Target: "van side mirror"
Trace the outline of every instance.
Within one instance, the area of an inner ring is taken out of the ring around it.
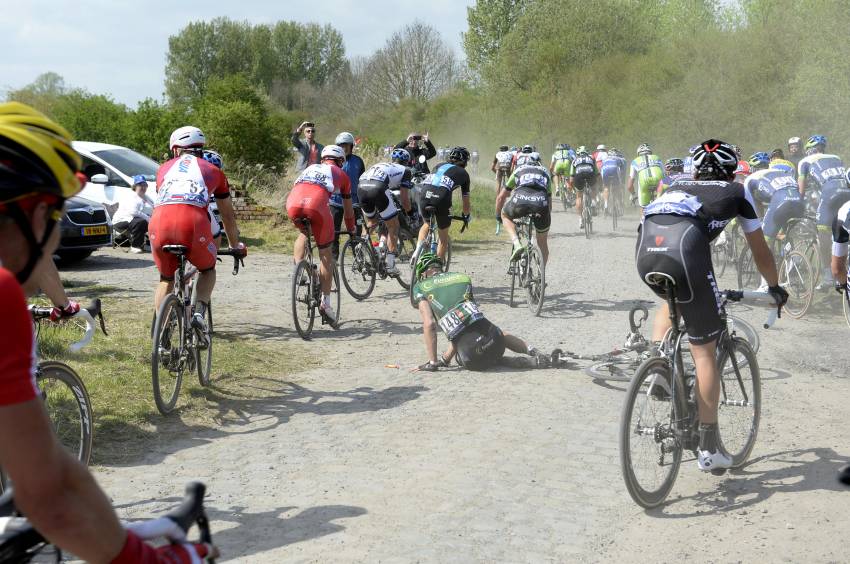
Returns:
[[[100,173],[102,174],[96,174],[91,177],[91,182],[97,184],[102,184],[104,185],[108,183],[108,176],[105,174]]]

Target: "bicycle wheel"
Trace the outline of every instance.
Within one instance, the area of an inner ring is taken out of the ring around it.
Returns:
[[[562,185],[560,188],[559,195],[564,211],[568,211],[568,200],[567,189],[565,185]]]
[[[513,308],[515,304],[514,298],[516,285],[519,274],[520,264],[520,259],[510,264],[511,277],[511,281],[509,303],[509,307]]]
[[[204,349],[202,340],[196,330],[192,331],[191,341],[195,356],[195,363],[197,367],[197,372],[200,385],[205,387],[209,385],[211,381],[211,369],[213,352],[213,323],[211,309],[211,302],[206,307],[206,321],[207,325],[206,340],[207,345]]]
[[[334,263],[330,298],[331,302],[334,307],[334,311],[336,315],[335,319],[333,321],[334,328],[337,328],[341,318],[341,288],[339,270]]]
[[[627,382],[629,382],[642,362],[640,358],[627,356],[624,357],[597,362],[584,369],[585,373],[594,378],[594,379]]]
[[[52,361],[39,362],[37,373],[37,384],[55,433],[61,444],[83,464],[88,465],[91,455],[93,434],[91,404],[88,393],[82,380],[75,371],[63,363]]]
[[[748,288],[753,288],[759,285],[760,278],[760,274],[754,263],[751,250],[748,245],[744,245],[737,262],[737,280],[739,288],[743,289]]]
[[[621,469],[628,492],[635,502],[645,508],[657,507],[666,499],[675,482],[682,457],[682,448],[674,434],[674,418],[670,385],[672,372],[666,358],[657,357],[646,360],[638,369],[629,386],[621,415],[619,441]]]
[[[850,326],[850,294],[846,290],[843,294],[843,309],[845,320],[848,326]]]
[[[760,372],[756,356],[749,345],[744,339],[737,337],[728,340],[720,349],[718,364],[721,375],[721,393],[718,411],[718,437],[720,448],[732,458],[733,467],[739,467],[747,460],[753,449],[759,428],[761,403]]]
[[[589,202],[585,201],[583,206],[582,213],[584,228],[585,235],[588,240],[590,238],[591,230],[591,214],[588,203]]]
[[[609,206],[612,219],[612,227],[615,232],[617,230],[619,217],[622,213],[620,209],[619,197],[615,194],[609,194]]]
[[[354,237],[346,241],[339,255],[339,269],[342,275],[342,280],[349,294],[359,301],[368,298],[374,290],[376,278],[377,258],[370,242],[364,238]]]
[[[408,287],[408,295],[411,306],[415,309],[419,306],[414,299],[414,288],[418,280],[416,275],[416,271],[415,266],[422,252],[422,248],[420,250],[414,253],[412,260],[412,266],[410,270],[410,277]]]
[[[411,276],[413,269],[410,263],[411,258],[415,249],[416,241],[404,238],[399,238],[397,245],[396,267],[399,269],[399,276],[395,278],[403,289],[408,290]]]
[[[719,279],[724,275],[727,265],[727,247],[729,244],[728,240],[724,240],[721,244],[718,239],[710,243],[712,264],[716,278]]]
[[[527,251],[528,263],[526,271],[526,280],[527,302],[530,309],[535,316],[539,315],[542,308],[545,295],[545,267],[541,251],[535,246],[530,244]]]
[[[305,259],[298,263],[293,274],[291,297],[293,319],[296,330],[303,340],[309,340],[311,335],[318,304],[314,303],[314,286],[317,282],[310,272],[310,265]]]
[[[792,317],[798,319],[805,315],[812,303],[814,295],[814,274],[812,266],[804,255],[798,251],[791,251],[782,257],[779,266],[779,285],[784,287],[789,294],[789,298],[783,309]]]
[[[152,382],[154,399],[157,407],[161,414],[166,415],[173,411],[176,404],[182,381],[183,373],[186,368],[185,331],[183,306],[177,296],[169,293],[161,303],[157,316],[154,332],[153,346],[151,362],[152,368]]]

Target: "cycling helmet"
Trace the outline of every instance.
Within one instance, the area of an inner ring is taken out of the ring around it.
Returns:
[[[219,169],[223,169],[223,160],[220,154],[215,151],[211,150],[205,150],[202,155],[203,159],[219,168]]]
[[[665,162],[665,169],[668,173],[677,172],[684,172],[684,160],[677,158],[671,158]]]
[[[577,154],[587,154],[588,152],[587,148],[583,145],[581,147],[580,145],[576,151]]]
[[[808,140],[805,146],[805,150],[808,152],[815,150],[825,150],[827,142],[826,138],[822,135],[812,135]]]
[[[470,155],[469,151],[464,147],[459,146],[451,149],[446,159],[449,163],[466,165],[465,164],[469,161]]]
[[[619,149],[613,147],[608,150],[608,154],[614,156],[620,157],[623,155],[622,154]]]
[[[82,160],[79,154],[73,149],[69,132],[29,106],[16,102],[0,104],[0,210],[14,221],[27,242],[28,252],[27,261],[15,277],[21,284],[29,279],[43,252],[44,246],[61,215],[62,202],[80,191]],[[40,241],[36,239],[31,223],[22,209],[45,200],[53,207],[53,213],[48,217],[46,229]]]
[[[510,150],[508,149],[510,148],[506,145],[502,145],[499,147],[499,151],[502,152]]]
[[[693,158],[693,164],[695,172],[695,180],[728,180],[733,177],[738,166],[738,159],[733,146],[720,140],[710,139],[701,144],[697,149]]]
[[[392,150],[391,159],[392,161],[407,165],[411,159],[410,153],[406,150],[402,148]]]
[[[533,152],[534,151],[534,147],[532,145],[528,144],[523,146],[521,152],[524,153],[529,154]]]
[[[598,151],[603,151],[607,150],[606,146],[603,144],[599,144],[596,149]]]
[[[204,146],[206,141],[204,134],[199,128],[192,126],[185,126],[177,129],[171,134],[169,145],[172,150],[176,148],[200,148]]]
[[[556,144],[555,149],[556,151],[565,150],[566,148],[565,144],[559,143],[560,144]]]
[[[538,164],[538,166],[541,162],[541,157],[540,153],[535,151],[536,152],[533,152],[529,155],[528,160],[531,164]]]
[[[442,269],[444,262],[438,255],[429,251],[426,251],[421,253],[416,263],[415,268],[416,278],[419,279],[430,268],[436,266]]]
[[[771,159],[771,160],[776,159],[785,159],[784,151],[782,149],[778,148],[772,151],[770,155]]]
[[[510,151],[515,152],[518,150],[517,146],[515,145],[513,146],[511,146]]]
[[[795,145],[793,144],[800,145],[801,143],[801,138],[799,137],[790,137],[787,142],[788,146]]]
[[[567,143],[566,142],[563,146],[564,150],[568,150],[566,151],[572,150],[571,146]]]
[[[346,157],[344,152],[342,148],[337,145],[329,145],[324,147],[321,153],[321,160],[329,159],[336,160],[339,164],[345,161]]]
[[[353,147],[355,144],[355,139],[352,133],[346,132],[340,132],[336,137],[334,142],[336,145],[349,144]]]
[[[766,152],[757,152],[752,155],[748,161],[748,163],[753,170],[763,169],[768,167],[770,163],[770,155]]]
[[[647,155],[652,153],[652,149],[647,143],[643,143],[638,146],[637,150],[637,154],[640,155]]]

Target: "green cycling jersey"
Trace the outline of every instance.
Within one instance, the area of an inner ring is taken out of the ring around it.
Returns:
[[[441,329],[449,340],[455,340],[465,328],[484,317],[473,298],[471,277],[462,273],[446,272],[427,278],[417,283],[413,290],[414,299],[417,303],[426,299]]]

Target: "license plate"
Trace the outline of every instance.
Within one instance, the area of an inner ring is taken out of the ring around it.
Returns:
[[[88,236],[105,235],[108,233],[108,229],[106,225],[96,226],[86,227],[82,228],[82,232],[83,236]]]

